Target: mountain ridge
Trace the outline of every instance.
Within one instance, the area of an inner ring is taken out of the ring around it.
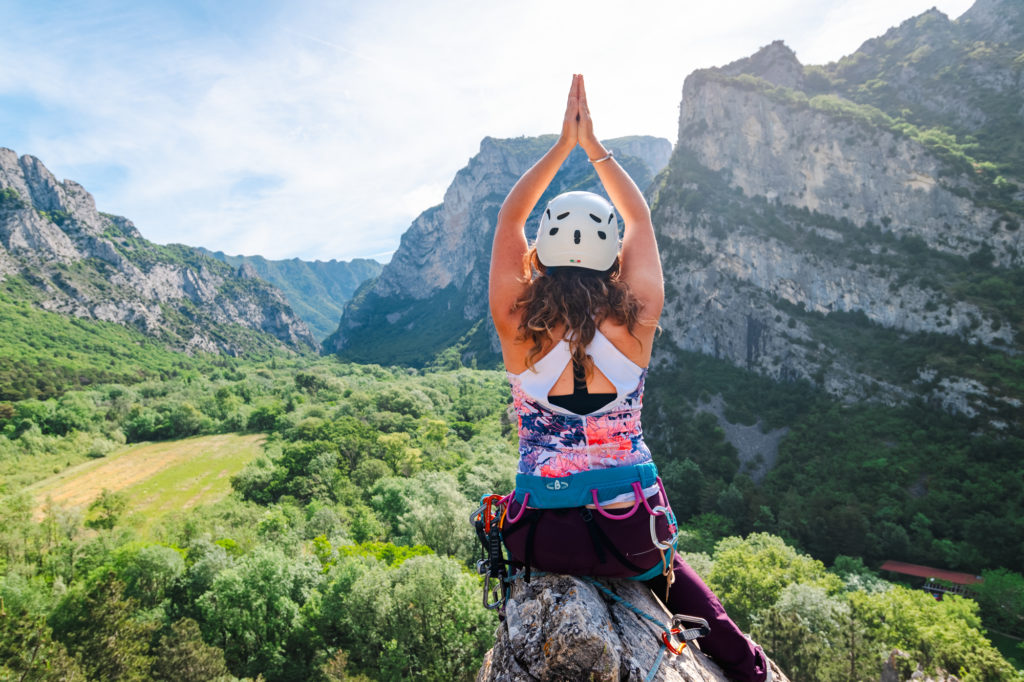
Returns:
[[[39,308],[73,317],[113,322],[139,330],[177,350],[235,355],[284,349],[302,352],[319,348],[316,341],[275,287],[181,244],[158,245],[145,239],[130,220],[97,211],[94,199],[80,184],[69,180],[59,182],[37,158],[0,147],[0,283],[9,295],[28,299]]]
[[[383,266],[376,260],[361,258],[345,261],[332,259],[327,261],[317,260],[310,261],[297,258],[274,260],[258,256],[228,255],[221,251],[211,251],[202,247],[198,247],[201,252],[236,268],[246,268],[247,273],[265,280],[281,290],[291,307],[305,322],[316,339],[323,339],[336,329],[345,305],[364,281],[378,276]]]

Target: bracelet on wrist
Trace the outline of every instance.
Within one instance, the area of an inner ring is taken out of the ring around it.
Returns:
[[[601,163],[613,158],[613,153],[610,149],[605,156],[595,159],[587,159],[593,164]]]

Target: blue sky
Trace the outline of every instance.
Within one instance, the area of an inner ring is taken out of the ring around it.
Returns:
[[[481,138],[556,133],[571,73],[585,73],[597,131],[603,137],[637,134],[661,135],[674,142],[682,82],[692,70],[731,62],[778,38],[787,42],[805,65],[832,62],[890,27],[933,6],[955,19],[970,6],[972,0],[662,0],[566,2],[539,0],[499,3],[465,0],[349,2],[171,1],[0,0],[0,145],[38,157],[61,179],[74,179],[95,195],[99,210],[130,217],[147,238],[271,258],[342,259],[367,256],[386,261],[415,215],[440,202],[453,176],[478,149]]]

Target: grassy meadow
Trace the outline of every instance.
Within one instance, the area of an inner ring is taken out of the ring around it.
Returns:
[[[48,504],[85,511],[104,489],[123,494],[126,498],[129,523],[145,530],[166,513],[190,509],[200,504],[218,502],[231,492],[230,478],[261,452],[265,437],[261,434],[218,434],[165,442],[135,444],[122,448],[100,459],[95,459],[73,466],[27,488],[33,497],[35,518],[40,521]]]

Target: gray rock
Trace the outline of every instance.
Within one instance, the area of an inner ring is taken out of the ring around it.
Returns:
[[[972,185],[967,176],[949,176],[944,164],[923,145],[879,127],[867,128],[860,122],[809,106],[782,101],[737,83],[710,78],[705,71],[687,77],[680,118],[680,145],[690,151],[701,165],[727,174],[732,184],[748,196],[760,196],[837,218],[846,219],[861,227],[871,222],[900,237],[918,237],[935,250],[966,257],[985,244],[993,250],[997,264],[1008,266],[1021,265],[1024,237],[1020,230],[989,230],[1003,218],[998,211],[978,205],[959,193]]]
[[[533,578],[530,583],[516,582],[506,610],[506,620],[498,627],[495,646],[487,655],[476,682],[517,682],[594,680],[604,682],[641,682],[657,664],[655,679],[660,682],[728,681],[720,668],[691,644],[678,657],[667,652],[658,662],[662,649],[661,628],[605,595],[591,584],[572,576],[550,574]],[[671,616],[644,585],[625,580],[604,582],[612,591],[644,612],[669,624]],[[773,666],[775,679],[787,681],[781,672]]]

